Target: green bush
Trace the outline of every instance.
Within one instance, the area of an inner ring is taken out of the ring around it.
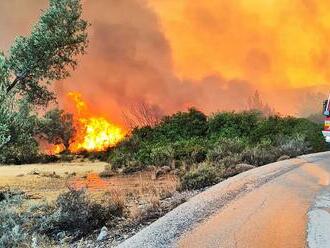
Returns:
[[[167,166],[171,165],[171,164],[174,159],[174,149],[172,148],[173,147],[169,145],[167,146],[161,146],[157,147],[157,146],[152,149],[151,150],[150,157],[153,165],[158,166]]]
[[[154,127],[149,126],[135,129],[125,140],[108,153],[109,161],[114,169],[122,169],[127,173],[136,171],[153,165],[158,166],[171,165],[175,163],[177,168],[182,167],[189,169],[192,165],[202,163],[206,161],[213,164],[217,168],[228,168],[242,162],[258,166],[273,162],[283,155],[293,157],[310,152],[316,152],[326,150],[326,145],[321,133],[322,127],[306,119],[275,116],[266,117],[255,111],[237,113],[233,112],[223,112],[217,113],[208,118],[201,112],[195,109],[191,109],[187,112],[180,112],[164,118],[159,124]]]
[[[161,136],[168,140],[175,141],[181,139],[188,139],[194,137],[198,137],[205,136],[207,132],[207,116],[203,113],[199,111],[194,108],[190,108],[188,112],[179,112],[171,116],[165,117],[160,124],[155,127],[156,135]]]
[[[217,167],[221,167],[228,168],[228,167],[236,165],[244,161],[242,159],[242,154],[233,154],[233,155],[222,158],[221,160],[215,161],[212,163]]]
[[[277,147],[275,147],[268,143],[262,143],[264,144],[259,144],[255,146],[251,147],[249,147],[243,151],[242,156],[242,161],[245,163],[250,164],[256,166],[260,166],[277,161],[277,160],[282,154],[281,155],[281,150]]]
[[[252,111],[250,112],[243,112],[239,113],[231,112],[223,112],[217,113],[210,117],[208,121],[208,130],[209,134],[218,136],[223,137],[231,138],[240,137],[249,137],[254,130],[255,130],[259,123],[261,119],[261,114],[258,112]]]
[[[21,227],[25,220],[20,218],[20,214],[18,210],[22,203],[22,198],[18,195],[10,198],[8,193],[5,197],[0,203],[0,247],[19,247],[22,243],[26,244],[28,235],[24,231]]]
[[[98,203],[90,200],[85,191],[80,190],[80,191],[71,190],[71,191],[61,194],[57,199],[54,205],[42,204],[36,205],[30,208],[25,214],[30,216],[29,226],[26,227],[30,233],[36,233],[47,236],[56,241],[61,241],[61,238],[68,236],[74,239],[80,238],[84,235],[89,234],[93,231],[104,226],[112,223],[115,219],[123,214],[123,206],[110,200],[102,203]]]
[[[309,152],[313,150],[310,144],[306,141],[306,137],[302,135],[296,135],[298,136],[288,137],[283,137],[279,138],[277,142],[277,146],[283,155],[287,155],[291,157],[295,157]]]
[[[105,225],[116,217],[121,216],[123,212],[123,206],[120,206],[110,201],[106,202],[106,204],[102,204],[93,202],[89,199],[85,191],[77,191],[71,190],[71,191],[61,194],[58,198],[53,209],[48,213],[46,213],[44,220],[39,223],[39,232],[55,237],[58,233],[62,232],[79,237],[92,231]]]
[[[206,163],[202,163],[195,169],[193,169],[184,175],[181,180],[181,186],[183,190],[191,190],[204,188],[208,186],[214,185],[215,183],[219,182],[219,178],[217,175],[217,170],[212,166]]]
[[[133,160],[132,159],[130,155],[130,153],[125,153],[120,150],[121,149],[116,149],[115,151],[110,154],[109,161],[111,163],[111,167],[114,169],[118,169],[124,167],[128,165],[129,161]]]
[[[173,146],[174,152],[174,156],[175,160],[179,160],[183,161],[188,164],[198,163],[202,162],[206,159],[207,149],[207,144],[204,139],[198,138],[194,138],[190,139],[180,140],[174,142]]]
[[[215,143],[212,149],[209,150],[207,156],[208,160],[212,162],[219,162],[225,158],[235,156],[236,154],[240,154],[243,152],[247,145],[242,139],[236,137],[231,139],[227,138],[222,138]]]

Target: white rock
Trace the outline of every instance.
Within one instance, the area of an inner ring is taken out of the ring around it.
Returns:
[[[108,235],[108,231],[107,227],[103,226],[100,232],[100,233],[97,238],[97,241],[101,241],[105,240]]]

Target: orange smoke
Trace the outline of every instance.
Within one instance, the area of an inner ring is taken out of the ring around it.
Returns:
[[[310,98],[310,93],[321,92],[327,94],[330,80],[330,54],[329,50],[330,38],[330,0],[210,0],[206,1],[190,0],[85,0],[84,5],[84,15],[91,22],[88,53],[79,60],[78,70],[73,72],[69,82],[57,82],[56,89],[60,103],[66,102],[66,92],[73,91],[81,92],[86,100],[92,103],[93,113],[99,113],[115,122],[125,124],[121,116],[124,108],[141,101],[159,107],[164,113],[169,114],[179,110],[184,110],[187,106],[195,106],[208,113],[220,110],[241,110],[246,108],[248,98],[258,89],[263,99],[277,111],[283,114],[296,114],[300,112],[302,98]],[[37,20],[41,9],[47,6],[48,0],[16,1],[0,1],[0,48],[7,50],[16,35],[28,33],[33,23]],[[315,99],[316,111],[319,111],[321,99]],[[90,82],[96,82],[91,88]]]
[[[80,93],[75,92],[71,92],[67,95],[73,102],[75,104],[76,114],[75,112],[77,134],[73,142],[70,146],[70,150],[73,152],[77,152],[82,150],[93,151],[102,151],[106,149],[115,145],[125,137],[125,132],[119,127],[115,125],[110,121],[103,117],[97,116],[92,115],[88,109],[87,105],[82,99]]]
[[[176,70],[181,77],[200,78],[213,72],[217,72],[227,78],[241,78],[256,84],[259,89],[282,88],[299,88],[307,86],[313,86],[327,83],[330,79],[330,55],[328,45],[330,41],[330,1],[326,0],[242,0],[230,1],[226,0],[208,1],[193,1],[189,0],[171,1],[149,1],[159,15],[167,37],[170,42]]]

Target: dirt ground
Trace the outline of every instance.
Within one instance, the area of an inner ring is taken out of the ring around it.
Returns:
[[[99,173],[103,171],[106,163],[102,162],[74,162],[72,163],[63,163],[37,164],[14,166],[0,166],[0,187],[9,187],[19,189],[36,199],[52,200],[56,198],[60,193],[65,191],[69,188],[74,188],[78,189],[83,188],[87,189],[90,193],[98,193],[109,192],[114,195],[122,197],[144,197],[148,198],[157,196],[175,191],[178,183],[176,176],[168,174],[156,180],[152,180],[153,171],[141,172],[130,175],[116,175],[109,178],[100,178]]]

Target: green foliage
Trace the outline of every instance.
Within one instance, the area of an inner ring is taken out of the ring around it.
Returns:
[[[108,160],[111,164],[113,169],[120,169],[126,173],[138,171],[149,166],[171,166],[188,173],[183,175],[183,183],[188,185],[187,181],[202,181],[198,185],[207,185],[218,181],[218,178],[225,178],[234,175],[254,166],[259,166],[276,161],[282,156],[294,157],[306,153],[323,151],[327,148],[321,133],[322,126],[303,118],[273,116],[267,117],[255,111],[238,113],[230,112],[217,113],[208,118],[202,113],[192,108],[187,112],[182,112],[166,117],[155,127],[144,127],[134,129],[131,135],[109,152]],[[216,172],[208,179],[209,171]],[[183,186],[192,189],[200,186],[189,186]],[[246,163],[239,168],[235,166]],[[190,169],[197,165],[198,169]],[[216,180],[213,175],[217,175]]]
[[[58,145],[62,145],[68,150],[76,131],[74,126],[73,115],[69,113],[66,113],[62,110],[57,109],[53,109],[45,114],[44,118],[39,121],[39,125],[38,134],[47,141],[52,144]]]
[[[152,162],[153,165],[162,166],[169,166],[174,159],[174,154],[175,152],[172,146],[170,145],[166,145],[168,146],[157,146],[151,149],[150,158]]]
[[[217,113],[210,117],[208,121],[208,129],[209,135],[219,137],[233,138],[236,137],[250,137],[251,135],[258,126],[260,121],[262,120],[261,114],[258,112],[253,111],[249,112],[243,112],[239,113],[229,112],[223,112]]]
[[[0,151],[0,163],[11,164],[16,164],[29,163],[33,162],[37,159],[38,155],[38,144],[34,138],[37,124],[37,116],[31,115],[30,106],[26,101],[21,101],[18,110],[10,109],[9,111],[8,107],[5,114],[0,113],[0,126],[6,127],[5,128],[7,140],[3,146]],[[4,108],[0,107],[0,111]]]
[[[237,154],[241,154],[243,152],[247,145],[242,139],[236,137],[236,138],[231,139],[227,138],[222,138],[217,141],[212,148],[208,152],[207,156],[209,161],[215,162],[219,162],[223,160],[224,158],[228,157],[232,157]]]
[[[310,152],[312,148],[311,147],[307,137],[306,137],[302,134],[297,134],[296,136],[288,137],[283,137],[279,138],[277,142],[277,146],[280,151],[281,155],[286,155],[291,157],[295,157]],[[323,139],[322,141],[321,145],[323,143]]]
[[[190,171],[183,176],[181,180],[181,186],[183,190],[187,190],[200,189],[205,187],[210,186],[220,181],[217,175],[217,170],[212,166],[208,164],[204,163],[200,164],[197,168]]]
[[[11,123],[15,123],[20,120],[16,115],[14,111],[13,110],[13,104],[14,100],[11,99],[6,97],[6,93],[5,90],[4,85],[1,85],[1,80],[0,82],[0,104],[1,102],[0,106],[0,148],[1,148],[9,142],[11,138],[10,133],[10,129]],[[0,71],[1,69],[1,54],[0,56]]]
[[[263,117],[257,112],[251,112],[233,113],[227,112],[215,114],[208,119],[199,111],[192,109],[185,113],[181,112],[167,117],[158,125],[154,127],[136,128],[129,137],[110,152],[109,161],[113,164],[113,168],[119,168],[127,166],[131,161],[135,164],[142,164],[141,168],[150,165],[162,166],[172,164],[173,161],[181,161],[188,165],[202,162],[206,160],[219,164],[230,166],[234,162],[243,161],[241,157],[244,153],[246,161],[256,165],[260,165],[277,160],[278,156],[284,155],[295,156],[308,152],[323,151],[326,147],[321,132],[321,126],[305,119],[290,117],[281,117],[277,116]],[[268,151],[274,151],[271,155]]]
[[[252,165],[259,166],[274,162],[282,155],[284,155],[280,153],[280,149],[267,143],[261,143],[254,146],[250,147],[245,150],[242,154],[242,161],[245,163],[251,164]]]
[[[168,116],[163,119],[160,124],[156,126],[154,130],[157,136],[162,136],[166,139],[173,141],[206,135],[207,131],[207,116],[203,113],[194,108],[190,108],[187,112],[179,112],[171,116]]]
[[[47,86],[51,81],[64,79],[70,75],[69,70],[75,68],[77,64],[76,56],[84,53],[87,46],[87,34],[86,29],[88,25],[86,21],[81,18],[82,10],[80,0],[50,0],[49,8],[43,12],[38,23],[33,28],[31,35],[27,37],[17,37],[10,50],[9,56],[6,62],[10,78],[14,78],[10,83],[5,81],[7,92],[18,90],[20,94],[28,97],[29,101],[35,104],[39,104],[44,105],[54,98],[53,93],[48,90]]]
[[[176,141],[173,145],[174,152],[174,156],[175,160],[183,160],[188,164],[198,163],[203,162],[206,158],[206,154],[208,149],[207,146],[208,145],[205,140],[201,137],[198,138],[194,137],[196,138],[184,139]]]

